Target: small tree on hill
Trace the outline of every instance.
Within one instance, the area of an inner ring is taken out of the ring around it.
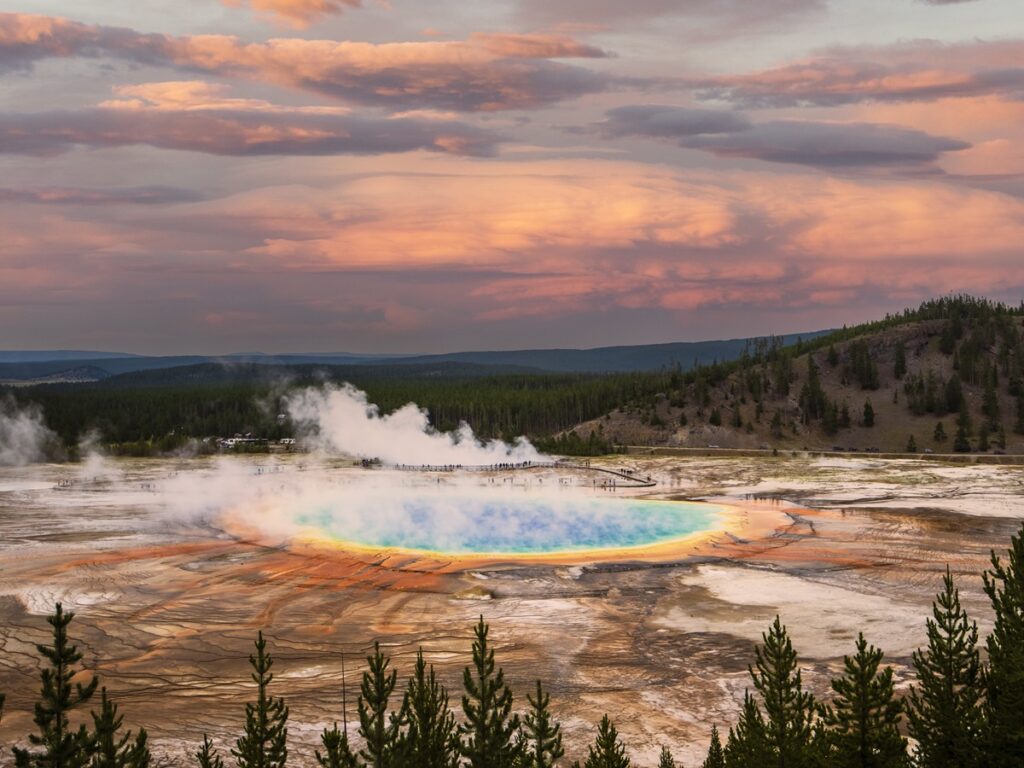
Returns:
[[[89,684],[72,684],[71,680],[79,671],[76,666],[83,658],[75,646],[69,644],[67,629],[75,614],[71,612],[64,613],[61,603],[57,603],[54,613],[47,620],[52,627],[53,645],[36,645],[37,650],[48,664],[40,673],[41,684],[40,699],[35,706],[34,721],[39,733],[29,734],[29,742],[34,749],[13,748],[16,768],[84,768],[89,762],[93,748],[91,737],[83,723],[76,731],[70,728],[69,714],[73,709],[89,701],[98,686],[98,678],[94,676]]]
[[[274,676],[272,672],[273,658],[266,650],[266,641],[261,630],[255,643],[256,654],[250,654],[249,661],[253,669],[251,676],[257,687],[257,701],[246,705],[246,720],[244,733],[236,742],[236,747],[232,752],[240,768],[284,768],[287,760],[287,723],[289,712],[283,698],[270,696],[268,690]]]
[[[896,347],[894,359],[894,375],[896,379],[901,379],[906,375],[907,370],[905,346],[903,342],[900,342]]]
[[[915,437],[914,435],[910,435],[906,447],[906,453],[918,453],[918,448]]]
[[[881,650],[868,645],[862,634],[858,638],[856,655],[844,657],[844,675],[833,680],[831,686],[835,696],[831,704],[822,709],[822,718],[827,730],[826,737],[829,744],[829,765],[839,768],[899,768],[909,765],[905,741],[898,730],[903,706],[895,696],[892,668],[887,667],[879,672],[883,654]]]
[[[495,667],[494,652],[488,645],[489,628],[481,616],[475,628],[475,639],[473,645],[473,667],[465,667],[463,677],[465,692],[461,703],[467,722],[460,727],[464,738],[461,745],[462,753],[470,768],[515,768],[521,756],[521,749],[515,738],[520,725],[518,716],[512,713],[513,697],[511,690],[505,685],[503,670]]]
[[[593,746],[589,747],[588,757],[583,768],[629,768],[631,763],[625,751],[625,747],[619,740],[617,731],[607,715],[604,715],[600,723],[598,733]]]
[[[936,442],[945,442],[947,435],[943,423],[940,421],[937,423],[933,433],[933,440]]]
[[[984,574],[984,588],[991,602],[995,615],[994,627],[987,639],[988,665],[986,672],[987,699],[985,705],[988,728],[988,756],[990,768],[1007,768],[1024,765],[1024,527],[1011,540],[1011,546],[1005,561],[993,552],[991,556],[992,568]]]
[[[873,427],[875,424],[875,411],[869,398],[865,402],[863,409],[863,414],[862,423],[864,427]]]
[[[662,745],[659,758],[658,768],[677,768],[677,765],[669,748]]]
[[[915,764],[921,768],[943,768],[956,765],[960,768],[977,768],[981,766],[983,726],[982,704],[984,693],[976,623],[970,621],[962,606],[948,566],[943,581],[943,590],[937,595],[932,607],[932,618],[927,620],[928,646],[913,653],[913,664],[917,674],[917,684],[911,689],[907,710],[910,734],[916,742]]]

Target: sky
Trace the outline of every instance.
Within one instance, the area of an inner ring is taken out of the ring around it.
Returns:
[[[388,353],[656,343],[808,331],[871,319],[949,292],[967,292],[1015,302],[1024,297],[1024,15],[1017,0],[168,0],[0,0],[0,348],[88,348],[152,354],[343,351]]]

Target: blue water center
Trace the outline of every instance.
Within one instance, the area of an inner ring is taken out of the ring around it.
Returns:
[[[378,495],[354,497],[324,504],[300,516],[297,522],[317,537],[369,546],[465,555],[474,553],[535,554],[623,548],[663,543],[719,527],[722,508],[711,504],[615,498],[473,495],[411,494],[395,496]]]

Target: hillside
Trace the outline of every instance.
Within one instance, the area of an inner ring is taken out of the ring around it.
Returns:
[[[944,453],[985,450],[1024,454],[1024,345],[1024,318],[1020,310],[964,297],[926,303],[920,309],[876,323],[843,330],[794,347],[764,346],[731,365],[705,367],[677,379],[678,386],[641,401],[637,400],[571,430],[584,439],[591,435],[618,444],[696,447],[906,451],[912,437],[917,450]],[[874,425],[865,425],[865,405],[870,403]],[[963,440],[956,442],[961,423]]]

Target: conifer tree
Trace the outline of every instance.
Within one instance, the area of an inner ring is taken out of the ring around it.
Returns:
[[[224,768],[224,762],[217,752],[212,742],[209,738],[207,734],[204,734],[203,744],[194,754],[196,765],[200,768]]]
[[[140,728],[133,743],[128,756],[127,768],[149,768],[151,760],[151,755],[148,745],[148,734],[145,728]]]
[[[124,717],[118,714],[118,706],[108,698],[106,687],[102,687],[101,692],[100,713],[91,712],[94,724],[93,737],[94,752],[90,764],[90,768],[124,768],[128,765],[133,746],[130,732],[120,734]]]
[[[455,716],[450,709],[448,693],[437,680],[432,664],[428,672],[421,648],[418,652],[414,674],[409,680],[402,707],[402,720],[408,725],[400,738],[399,750],[403,764],[415,768],[457,768],[459,760],[459,739]]]
[[[461,703],[467,721],[460,728],[464,737],[461,746],[462,753],[470,768],[515,768],[523,750],[515,738],[520,726],[519,717],[512,713],[513,697],[511,690],[505,685],[503,669],[495,667],[494,652],[488,645],[489,628],[481,616],[474,630],[475,638],[473,645],[473,667],[465,667],[463,677],[465,692]]]
[[[402,722],[401,714],[389,713],[388,709],[390,698],[397,682],[397,673],[393,670],[389,671],[390,660],[381,653],[379,643],[374,643],[374,653],[367,657],[368,669],[362,676],[361,692],[358,702],[359,732],[366,743],[359,755],[369,768],[388,768],[394,760]]]
[[[914,434],[910,436],[907,443],[906,450],[907,453],[918,453],[918,448]]]
[[[755,665],[750,670],[754,685],[761,696],[765,712],[764,730],[767,753],[762,755],[765,766],[774,765],[780,768],[799,768],[809,762],[811,732],[813,725],[815,706],[813,695],[804,691],[796,653],[786,630],[777,616],[769,631],[762,634],[763,645],[755,648]]]
[[[742,711],[735,727],[730,729],[724,751],[725,763],[728,768],[762,768],[765,764],[768,741],[764,719],[761,712],[750,693],[746,691]]]
[[[618,737],[618,733],[606,713],[601,720],[594,745],[588,748],[588,756],[583,768],[628,768],[631,764],[624,747]]]
[[[677,765],[668,747],[662,745],[659,759],[658,768],[677,768]]]
[[[321,742],[324,752],[315,749],[314,755],[318,765],[322,768],[358,768],[359,764],[356,756],[350,748],[347,735],[339,729],[336,722],[331,729],[324,729],[321,735]]]
[[[536,683],[536,692],[534,696],[526,695],[530,708],[523,720],[523,731],[526,738],[526,751],[524,768],[552,768],[564,754],[560,724],[553,721],[549,709],[550,696],[543,691],[542,684],[539,679]]]
[[[894,362],[894,376],[898,379],[902,379],[907,371],[905,346],[903,342],[901,342],[896,346]]]
[[[990,768],[1007,768],[1024,765],[1024,527],[1011,540],[1011,546],[1005,561],[993,552],[991,556],[992,568],[984,574],[984,589],[991,602],[995,616],[994,628],[987,639],[988,663],[985,677],[987,694],[985,709],[988,729],[988,756]]]
[[[702,765],[702,768],[726,768],[726,761],[717,726],[713,725],[708,753],[706,758]]]
[[[955,436],[953,445],[954,451],[962,453],[967,453],[971,451],[970,437],[971,433],[971,422],[969,413],[965,401],[961,406],[959,413],[957,425],[957,431]]]
[[[79,683],[72,685],[71,680],[80,671],[75,667],[82,658],[75,645],[69,645],[67,628],[74,617],[74,612],[64,612],[61,603],[56,603],[55,611],[47,620],[52,627],[53,645],[37,644],[36,649],[49,664],[41,670],[40,700],[35,705],[34,720],[39,732],[28,736],[30,745],[39,749],[13,749],[17,768],[83,768],[88,764],[92,750],[92,740],[84,724],[74,731],[70,728],[69,713],[76,707],[89,701],[98,686],[98,678],[94,676],[86,686]]]
[[[875,424],[875,411],[869,398],[865,402],[863,409],[863,417],[862,422],[864,427],[873,427]]]
[[[244,734],[236,742],[236,747],[232,752],[240,768],[284,768],[287,758],[287,722],[289,712],[283,698],[270,696],[267,690],[273,679],[273,658],[266,650],[266,642],[261,630],[255,643],[256,653],[248,658],[253,669],[252,678],[257,685],[257,701],[246,705],[246,721]]]
[[[879,670],[884,653],[867,642],[861,633],[857,641],[857,654],[844,657],[844,675],[832,681],[833,701],[822,709],[822,719],[826,727],[829,746],[829,765],[838,768],[902,768],[909,765],[906,741],[899,732],[902,704],[895,696],[892,668]]]
[[[936,425],[935,429],[933,433],[933,440],[936,442],[943,442],[947,439],[947,435],[943,424],[940,420]]]
[[[928,646],[915,652],[912,656],[918,682],[911,690],[907,710],[910,735],[916,740],[915,763],[920,768],[943,768],[954,765],[964,768],[979,768],[981,764],[983,727],[982,701],[984,692],[981,663],[977,646],[978,632],[976,623],[970,621],[962,606],[948,566],[943,581],[943,591],[937,595],[932,608],[932,618],[927,620]]]

